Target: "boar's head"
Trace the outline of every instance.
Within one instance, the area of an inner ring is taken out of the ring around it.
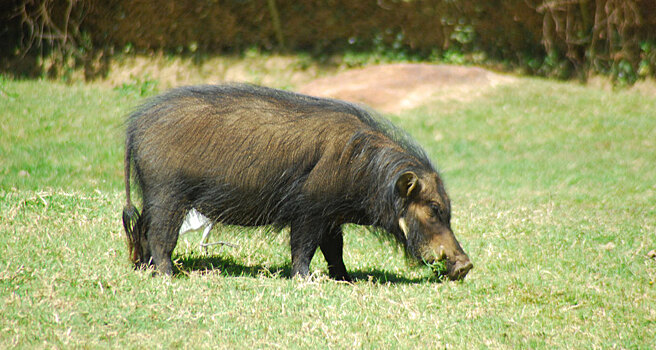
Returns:
[[[445,274],[450,280],[462,280],[472,268],[473,264],[456,239],[450,225],[451,213],[450,201],[444,189],[443,183],[436,172],[422,172],[406,171],[399,176],[396,182],[396,191],[403,204],[398,217],[398,229],[405,239],[407,252],[416,259],[422,261],[433,268],[437,274]],[[439,265],[441,269],[434,269]]]

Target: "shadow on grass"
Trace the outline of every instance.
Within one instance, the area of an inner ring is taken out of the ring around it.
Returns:
[[[178,269],[178,274],[187,275],[194,272],[215,273],[231,277],[255,277],[290,278],[291,274],[291,264],[269,266],[261,265],[245,265],[229,257],[213,256],[181,256],[174,261]],[[376,284],[416,284],[428,282],[438,283],[442,282],[438,277],[426,276],[418,278],[409,278],[392,272],[376,269],[370,270],[350,270],[349,273],[354,283],[361,282],[368,282]]]
[[[278,276],[290,278],[291,272],[291,265],[276,266],[254,265],[245,265],[229,257],[215,256],[184,256],[176,258],[175,263],[180,274],[188,274],[194,272],[198,272],[217,273],[225,276],[236,277],[243,277]]]

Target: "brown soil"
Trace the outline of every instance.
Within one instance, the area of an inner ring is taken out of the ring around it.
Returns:
[[[507,84],[514,82],[515,78],[494,73],[481,68],[443,65],[421,64],[391,64],[374,66],[342,72],[330,77],[320,78],[300,87],[298,91],[310,95],[335,98],[367,105],[377,110],[388,113],[398,113],[404,110],[411,109],[433,100],[442,99],[470,100],[500,85]]]

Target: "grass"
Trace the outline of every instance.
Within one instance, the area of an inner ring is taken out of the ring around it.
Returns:
[[[453,201],[453,229],[476,266],[463,283],[439,283],[427,268],[407,264],[398,248],[355,225],[346,228],[344,261],[357,281],[352,285],[330,281],[320,252],[311,266],[313,274],[308,280],[289,279],[290,261],[287,235],[264,229],[214,228],[216,237],[238,244],[240,248],[212,247],[207,254],[197,248],[199,233],[182,237],[174,255],[181,273],[172,279],[151,277],[148,271],[133,271],[128,264],[120,219],[123,202],[122,167],[123,115],[141,100],[143,86],[114,89],[100,86],[66,85],[51,82],[0,80],[0,348],[139,347],[190,348],[612,348],[651,349],[656,341],[656,261],[646,256],[656,246],[656,100],[652,95],[630,90],[611,91],[574,84],[522,78],[516,82],[470,102],[439,101],[391,118],[414,135],[438,164]]]

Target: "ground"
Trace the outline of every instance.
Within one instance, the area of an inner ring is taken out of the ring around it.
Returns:
[[[497,86],[513,83],[516,79],[476,67],[426,64],[411,64],[404,63],[400,64],[379,65],[346,71],[332,76],[317,79],[300,87],[298,91],[310,95],[335,98],[366,105],[383,112],[396,114],[404,110],[411,109],[437,99],[467,101],[472,100],[483,93]]]
[[[648,81],[630,89],[613,87],[602,81],[584,84],[493,73],[478,68],[431,65],[391,65],[361,69],[323,65],[307,57],[260,56],[212,57],[203,60],[175,57],[128,58],[115,62],[108,79],[90,84],[57,80],[19,80],[0,76],[0,313],[0,348],[133,348],[135,343],[147,348],[313,348],[652,349],[656,338],[656,152],[656,84]],[[237,244],[239,248],[213,246],[206,252],[198,247],[200,233],[191,233],[179,239],[173,259],[180,273],[172,278],[153,278],[149,271],[133,271],[128,261],[120,213],[125,202],[123,171],[125,116],[147,97],[175,86],[238,80],[296,91],[328,80],[318,94],[361,81],[360,88],[339,96],[348,99],[370,92],[365,102],[379,109],[401,110],[388,118],[415,138],[440,170],[452,203],[452,229],[476,266],[463,282],[441,283],[426,267],[408,262],[396,244],[360,226],[345,227],[345,262],[355,284],[330,281],[325,260],[318,252],[311,265],[312,276],[306,280],[290,279],[289,232],[215,225],[215,238]],[[428,102],[410,110],[403,100],[413,93]],[[380,104],[370,97],[386,94]],[[442,73],[419,71],[425,67]]]

